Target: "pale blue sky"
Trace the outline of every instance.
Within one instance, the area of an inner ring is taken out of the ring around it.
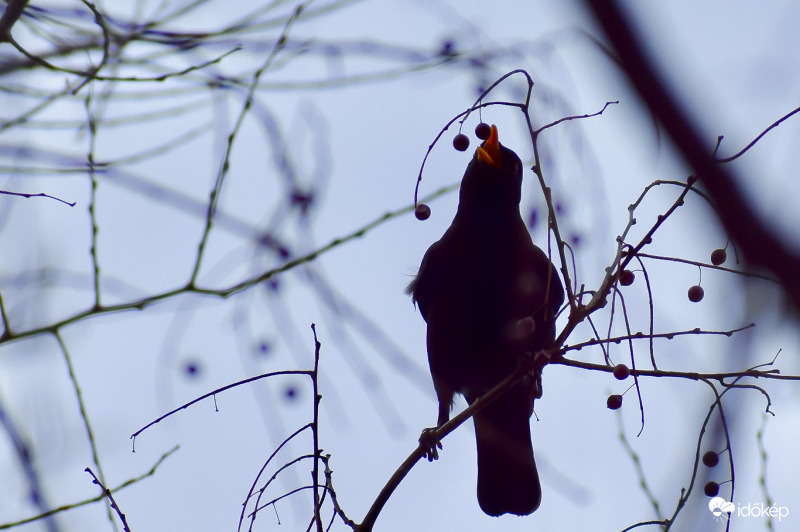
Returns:
[[[458,197],[452,193],[431,202],[432,217],[423,223],[405,214],[318,258],[309,273],[301,267],[279,277],[277,294],[261,287],[225,300],[186,294],[138,311],[94,317],[63,329],[111,486],[145,472],[167,449],[182,446],[152,477],[116,496],[134,531],[234,530],[245,494],[278,441],[309,420],[310,388],[301,377],[262,382],[224,393],[191,408],[144,432],[131,455],[129,435],[166,411],[215,388],[261,372],[309,368],[314,348],[309,324],[315,322],[322,345],[321,447],[331,456],[339,502],[359,522],[382,486],[413,448],[421,429],[436,421],[436,404],[427,371],[424,322],[403,291],[427,248],[451,222]],[[475,56],[486,54],[493,77],[481,81],[467,65],[424,71],[375,82],[321,90],[282,90],[279,83],[385,70],[392,63],[352,52],[342,61],[307,53],[264,75],[258,102],[239,134],[199,284],[221,288],[275,265],[275,256],[255,249],[240,227],[267,226],[284,189],[276,179],[268,130],[272,118],[285,136],[299,182],[310,185],[315,171],[329,178],[308,226],[290,219],[282,231],[298,255],[350,233],[386,213],[412,204],[416,176],[428,146],[446,122],[473,102],[477,85],[515,68],[527,68],[536,82],[533,108],[538,123],[599,110],[607,100],[620,100],[601,117],[560,125],[542,137],[545,171],[562,210],[561,229],[582,239],[575,249],[580,282],[595,287],[628,220],[627,207],[653,179],[684,180],[689,171],[675,159],[615,67],[580,31],[594,32],[578,2],[364,2],[294,25],[289,41],[374,42],[428,52],[448,39]],[[418,464],[386,505],[375,530],[617,530],[654,516],[618,435],[617,415],[605,408],[606,395],[623,392],[628,385],[594,372],[548,367],[532,433],[544,491],[541,509],[528,518],[484,516],[475,499],[474,433],[470,422],[447,438],[439,462]],[[113,159],[158,146],[197,125],[206,133],[163,158],[119,168],[119,175],[99,176],[97,207],[103,303],[116,303],[178,287],[187,281],[202,231],[202,210],[243,98],[200,90],[180,97],[197,106],[193,112],[140,125],[99,128],[95,159]],[[722,154],[734,153],[774,120],[796,107],[800,76],[795,2],[679,2],[627,3],[660,64],[702,122],[711,150],[717,134],[725,134]],[[1,198],[8,215],[0,235],[2,296],[19,331],[49,323],[91,306],[87,175],[4,177],[3,189],[48,193],[79,203],[74,209],[46,199]],[[656,330],[731,329],[756,320],[759,327],[734,339],[686,337],[658,344],[657,358],[664,369],[732,371],[769,361],[780,348],[781,372],[798,374],[796,325],[784,321],[770,285],[703,271],[704,302],[688,303],[685,289],[699,281],[696,267],[669,263],[649,266],[656,303]],[[47,335],[0,346],[0,397],[35,448],[51,505],[68,504],[98,493],[83,470],[92,460],[58,343]],[[626,395],[621,417],[654,493],[668,515],[689,480],[698,431],[713,397],[702,383],[681,380],[642,380],[647,422],[641,437],[634,391]],[[798,122],[784,123],[738,163],[743,182],[777,226],[797,227]],[[767,382],[777,416],[767,424],[768,484],[774,502],[800,512],[800,496],[789,473],[800,470],[794,446],[799,411],[793,386]],[[693,196],[657,235],[651,252],[702,261],[726,239],[703,202]],[[762,501],[755,438],[765,401],[757,391],[740,391],[729,405],[740,503]],[[0,143],[68,153],[85,161],[88,138],[68,127],[4,131]],[[459,180],[471,155],[451,149],[452,127],[428,159],[420,190],[422,197]],[[0,437],[0,477],[5,495],[0,502],[0,523],[31,515],[19,469],[8,442]],[[226,74],[253,71],[266,57],[277,33],[270,28],[248,36],[243,49],[212,68]],[[492,107],[483,117],[500,128],[501,141],[529,163],[532,153],[519,111]],[[259,514],[255,530],[305,530],[308,497],[278,505]],[[162,83],[119,86],[126,94],[107,113],[136,116],[176,100],[136,100],[134,92],[188,87],[180,79]],[[675,189],[659,189],[641,206],[632,235],[640,237],[676,197]],[[60,515],[62,530],[110,530],[99,504]],[[181,25],[181,29],[214,28],[246,3],[213,3]],[[640,277],[625,293],[633,330],[647,330],[647,299]],[[85,121],[85,90],[37,118]],[[716,530],[698,490],[679,530]],[[525,178],[523,209],[542,208],[541,194],[530,172]],[[51,284],[24,283],[20,273],[45,267],[61,272]],[[155,199],[141,177],[183,194],[183,204]],[[328,303],[312,285],[319,275],[335,288],[338,305]],[[5,118],[31,101],[3,95]],[[762,520],[741,518],[734,530],[764,530]],[[307,470],[299,468],[282,490],[308,482]],[[200,364],[200,378],[186,380],[183,370],[187,361]],[[496,98],[517,99],[521,85],[513,81]],[[381,330],[391,344],[364,334],[372,324]],[[3,165],[34,164],[5,152]],[[601,352],[585,350],[579,359],[601,363]],[[311,450],[307,437],[284,460]],[[568,344],[591,337],[587,328],[579,328]],[[624,347],[611,349],[615,363],[627,359]],[[533,240],[544,247],[546,235],[540,223]],[[637,364],[648,365],[647,348],[637,351]],[[300,401],[283,400],[288,387],[296,389]],[[396,361],[397,352],[410,357],[409,370]],[[231,48],[232,39],[212,51],[218,55]],[[267,356],[257,355],[263,342],[272,348]],[[46,530],[38,523],[18,530]],[[31,84],[25,73],[12,81]],[[470,137],[477,120],[464,125]]]

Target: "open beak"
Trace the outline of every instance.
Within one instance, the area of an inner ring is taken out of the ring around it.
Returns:
[[[498,132],[496,125],[492,125],[490,135],[481,146],[477,148],[477,156],[480,161],[493,166],[499,169],[502,169],[502,164],[500,152],[500,146]]]

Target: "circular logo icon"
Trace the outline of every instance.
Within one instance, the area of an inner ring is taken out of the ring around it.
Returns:
[[[723,497],[713,497],[709,502],[709,509],[715,517],[721,516],[723,512],[731,514],[735,510],[735,505],[731,502],[726,501]]]

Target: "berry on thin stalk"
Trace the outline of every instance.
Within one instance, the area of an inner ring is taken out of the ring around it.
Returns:
[[[708,451],[703,456],[702,460],[704,464],[708,467],[715,467],[719,462],[719,456],[716,452]]]
[[[470,143],[469,138],[465,134],[459,133],[454,137],[453,141],[453,145],[455,149],[462,152],[467,150]]]
[[[607,407],[612,410],[616,410],[620,408],[622,404],[622,396],[618,394],[614,394],[609,396],[607,400]]]
[[[690,287],[688,291],[688,299],[692,302],[698,302],[702,300],[704,296],[704,292],[703,288],[699,285],[695,285]]]
[[[635,279],[635,273],[629,270],[623,270],[620,274],[619,280],[620,284],[624,286],[628,286],[632,284]]]
[[[421,202],[415,209],[415,217],[419,220],[423,221],[428,219],[431,214],[431,210],[429,206]]]
[[[482,122],[477,125],[475,129],[475,133],[476,137],[482,140],[488,139],[491,133],[491,128],[489,124]]]

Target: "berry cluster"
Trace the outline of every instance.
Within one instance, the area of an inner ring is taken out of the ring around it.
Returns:
[[[691,286],[688,290],[687,295],[689,301],[696,303],[701,301],[704,297],[704,290],[700,284]],[[726,249],[720,248],[713,251],[711,255],[711,263],[715,266],[721,266],[727,259]],[[622,270],[619,275],[619,284],[623,286],[631,286],[635,280],[635,275],[633,271],[629,270]]]
[[[707,451],[702,458],[703,464],[709,468],[714,467],[719,464],[719,454],[713,451]],[[704,486],[704,494],[710,497],[714,497],[718,495],[719,491],[719,484],[713,481],[709,481]]]
[[[622,401],[623,397],[622,394],[612,394],[607,399],[607,407],[612,410],[618,410],[622,405]],[[630,374],[629,368],[624,364],[619,364],[614,367],[613,374],[616,379],[621,380],[625,380]]]
[[[464,152],[469,148],[470,142],[468,136],[462,133],[458,133],[453,140],[453,145],[456,150]],[[481,140],[487,140],[491,133],[491,128],[489,124],[482,122],[475,127],[475,136]]]
[[[469,137],[462,133],[458,133],[453,139],[453,147],[457,150],[462,152],[465,151],[469,148],[470,142]],[[491,126],[484,122],[480,122],[475,129],[475,134],[478,139],[483,140],[488,139],[491,133]],[[415,217],[419,220],[423,221],[428,219],[431,214],[431,210],[429,206],[425,204],[418,204],[415,209]]]

